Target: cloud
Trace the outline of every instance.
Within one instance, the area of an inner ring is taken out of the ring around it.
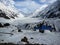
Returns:
[[[0,2],[1,2],[6,5],[9,6],[14,6],[15,2],[12,0],[0,0]]]
[[[57,0],[0,0],[0,2],[4,3],[6,5],[8,6],[8,8],[11,8],[12,6],[14,8],[16,7],[20,11],[24,12],[25,13],[27,14],[33,13],[36,9],[42,8],[42,6],[44,6],[52,3]],[[14,6],[15,6],[15,7]]]
[[[0,3],[4,4],[7,8],[6,9],[12,11],[16,13],[19,11],[17,9],[16,11],[15,5],[14,7],[15,3],[13,0],[0,0]],[[2,6],[2,8],[4,8],[5,9],[2,5],[0,7]]]
[[[25,13],[30,13],[34,12],[37,8],[41,7],[41,5],[36,3],[35,1],[26,1],[22,2],[16,2],[16,5],[15,5],[18,9],[19,7],[19,10],[24,12]]]
[[[54,2],[55,1],[57,0],[40,0],[38,1],[46,4],[50,4]]]
[[[19,11],[21,11],[27,14],[28,13],[29,14],[34,12],[35,10],[40,8],[45,5],[48,5],[54,2],[56,0],[20,0],[19,2],[19,0],[15,2],[15,6],[17,7]]]
[[[40,2],[44,2],[43,3],[47,1],[45,0],[40,0]]]

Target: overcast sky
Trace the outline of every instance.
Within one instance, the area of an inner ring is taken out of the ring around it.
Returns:
[[[35,10],[44,6],[48,6],[48,5],[53,3],[55,0],[14,0],[15,2],[15,6],[18,10],[23,12],[27,14],[29,14],[35,11]]]

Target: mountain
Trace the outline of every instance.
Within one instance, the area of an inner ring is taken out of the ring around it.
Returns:
[[[55,1],[53,4],[52,4],[48,6],[43,10],[39,12],[37,12],[36,16],[32,16],[34,17],[39,18],[37,17],[48,18],[60,18],[60,5],[59,7],[60,3],[60,0]]]
[[[0,17],[3,17],[7,19],[19,17],[23,17],[23,14],[19,13],[19,12],[14,6],[14,1],[12,0],[0,0]]]
[[[8,7],[4,5],[4,4],[0,2],[0,17],[5,17],[3,18],[8,19],[12,18],[17,17],[17,14],[14,12],[8,9]]]
[[[58,0],[56,1],[50,5],[49,5],[46,7],[44,7],[46,8],[41,11],[40,10],[35,12],[34,14],[33,12],[33,16],[30,17],[32,18],[36,18],[40,19],[40,20],[45,22],[50,25],[54,25],[57,32],[58,31],[59,33],[60,29],[60,24],[59,26],[60,22],[60,0]]]
[[[17,10],[14,6],[14,1],[12,0],[0,0],[0,26],[1,24],[0,29],[2,26],[3,31],[4,29],[3,28],[7,27],[3,25],[5,24],[9,24],[9,28],[10,26],[11,25],[15,25],[11,27],[16,27],[14,26],[18,24],[18,22],[16,23],[13,22],[16,20],[21,19],[25,16]]]
[[[48,5],[44,5],[42,6],[36,10],[34,10],[36,11],[29,16],[30,17],[34,17],[38,15],[41,11],[45,9]]]

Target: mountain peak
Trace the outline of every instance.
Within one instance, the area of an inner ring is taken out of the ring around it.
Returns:
[[[52,4],[48,6],[43,10],[39,12],[38,11],[35,17],[36,18],[40,17],[45,18],[58,18],[56,17],[60,18],[60,0],[58,0],[56,1]]]

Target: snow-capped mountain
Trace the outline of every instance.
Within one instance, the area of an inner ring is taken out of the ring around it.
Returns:
[[[18,31],[17,27],[15,27],[15,25],[12,25],[11,23],[14,23],[12,21],[15,20],[16,18],[20,18],[23,17],[23,14],[19,13],[19,11],[14,7],[14,5],[12,4],[13,3],[13,0],[0,0],[0,35],[1,37],[0,37],[0,44],[2,39],[5,39],[6,38],[6,36],[9,37],[12,33],[14,33],[14,32],[17,33]],[[13,32],[11,32],[13,30]],[[2,36],[1,35],[2,35]]]
[[[60,5],[59,7],[60,3],[60,0],[55,1],[53,4],[52,4],[48,6],[43,10],[39,12],[36,12],[38,13],[34,16],[33,17],[39,18],[37,17],[48,18],[58,18],[56,17],[60,18]]]
[[[14,1],[13,0],[0,0],[0,33],[2,32],[4,36],[4,33],[10,33],[10,35],[12,30],[17,31],[18,30],[17,27],[15,27],[15,25],[13,25],[11,23],[13,23],[13,20],[19,19],[18,18],[21,18],[24,17],[23,14],[19,13],[19,11],[14,7]],[[4,37],[2,38],[3,39]],[[6,36],[6,35],[5,36]],[[1,38],[0,39],[1,39]],[[0,41],[1,41],[1,40]]]
[[[56,18],[60,18],[60,6],[59,5],[60,5],[60,1],[59,0],[55,1],[55,2],[48,6],[46,5],[41,8],[40,8],[38,10],[35,11],[35,13],[32,14],[31,16],[28,17],[40,19],[38,21],[42,22],[44,20],[47,22],[47,24],[52,24],[53,25],[53,24],[58,28],[56,28],[56,31],[58,31],[60,29],[59,27],[60,25],[59,26],[57,24],[59,24],[60,22],[59,21],[60,21],[60,19],[56,19]],[[45,20],[45,18],[55,18],[56,20],[53,19],[47,19]],[[27,27],[29,27],[30,24]],[[41,18],[43,18],[41,19]],[[42,9],[42,10],[41,10]],[[36,21],[37,21],[37,20]],[[40,21],[41,20],[41,21]],[[37,23],[38,24],[38,23]],[[32,26],[33,26],[33,25]]]
[[[7,16],[11,15],[11,13],[4,4],[0,2],[0,17],[2,17],[6,18],[6,16],[9,20],[9,17]]]
[[[44,5],[39,8],[33,13],[28,17],[34,17],[38,15],[38,13],[39,13],[47,7],[49,5]]]
[[[4,15],[4,18],[9,18],[7,19],[12,18],[20,17],[18,18],[23,17],[24,17],[23,14],[19,13],[19,12],[14,6],[14,1],[12,0],[0,0],[0,15],[1,13],[0,17],[3,17]]]
[[[35,18],[37,18],[41,20],[42,21],[46,22],[48,24],[55,25],[56,31],[60,31],[60,24],[59,26],[60,22],[60,5],[59,7],[60,3],[60,0],[58,0],[56,1],[50,5],[49,5],[44,9],[41,11],[36,11],[36,12],[32,14],[34,15],[30,17]]]

